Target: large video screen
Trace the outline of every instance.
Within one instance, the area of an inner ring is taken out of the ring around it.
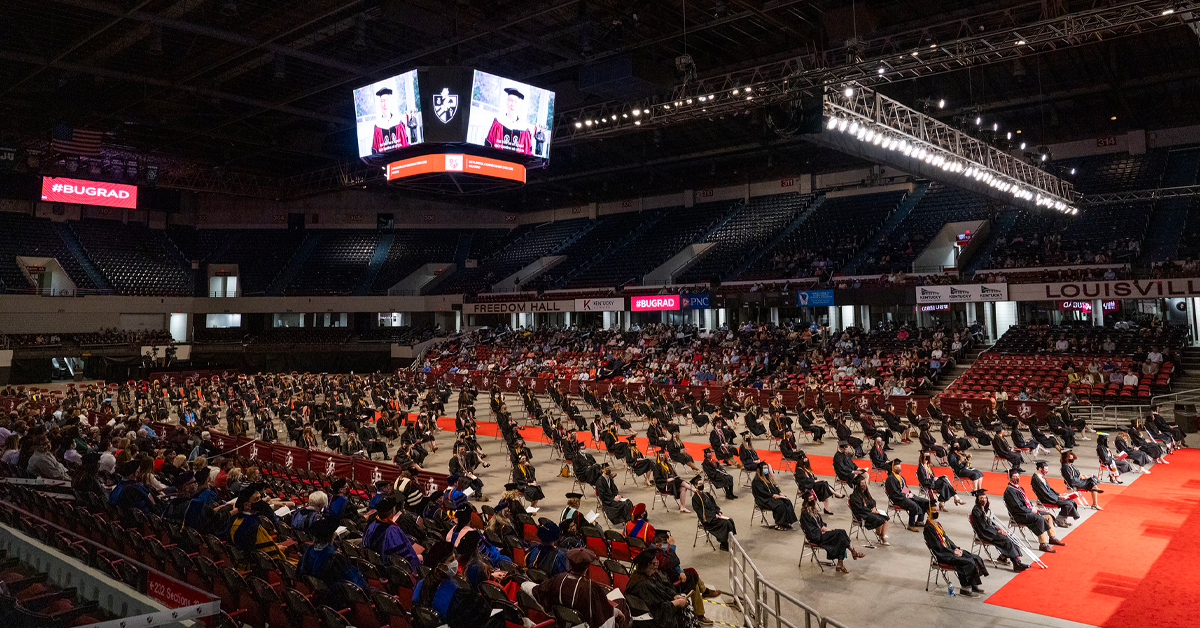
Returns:
[[[417,71],[413,70],[354,90],[354,101],[357,135],[360,158],[369,158],[375,155],[383,155],[425,141],[419,94]]]
[[[476,145],[548,159],[554,109],[554,92],[483,72],[475,69],[472,84],[467,143]]]
[[[59,202],[136,209],[137,197],[137,186],[133,185],[55,177],[43,177],[41,200],[49,202]]]

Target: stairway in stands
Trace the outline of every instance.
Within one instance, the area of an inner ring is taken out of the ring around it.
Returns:
[[[295,275],[314,251],[321,240],[322,233],[318,231],[307,232],[304,241],[286,265],[272,281],[266,290],[266,294],[270,296],[281,296]]]
[[[112,285],[87,256],[81,244],[74,233],[65,222],[53,222],[54,227],[68,249],[92,282],[100,291],[110,293],[114,292]]]
[[[1171,198],[1157,201],[1143,240],[1142,254],[1134,263],[1135,267],[1148,269],[1153,263],[1175,258],[1187,222],[1188,212],[1192,205],[1192,198]],[[1195,185],[1200,171],[1200,147],[1181,150],[1173,150],[1169,153],[1166,169],[1160,186],[1166,188]]]
[[[381,236],[370,262],[367,270],[364,274],[354,292],[355,295],[362,296],[369,294],[370,289],[384,263],[387,259],[392,245],[394,241],[394,234],[389,233]]]
[[[896,210],[876,232],[870,242],[861,248],[858,252],[843,268],[841,272],[846,275],[855,275],[860,263],[865,260],[870,253],[878,250],[878,245],[890,235],[904,220],[918,204],[930,186],[929,182],[916,184],[914,189],[901,201]]]
[[[1019,212],[1011,208],[1005,208],[993,222],[983,245],[973,260],[960,269],[962,277],[971,278],[977,269],[987,267],[996,244],[1006,237],[1016,220]]]

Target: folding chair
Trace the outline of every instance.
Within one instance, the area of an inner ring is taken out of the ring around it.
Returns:
[[[753,507],[751,515],[751,520],[750,524],[751,526],[755,525],[755,513],[757,513],[761,524],[764,527],[772,527],[768,523],[765,516],[765,510],[756,502]]]
[[[655,509],[657,503],[661,501],[664,505],[664,509],[669,512],[669,506],[666,500],[667,497],[671,497],[676,503],[678,509],[682,509],[682,505],[678,498],[675,498],[674,494],[661,492],[656,489],[654,498],[652,500],[651,511]]]
[[[951,585],[951,581],[947,572],[951,573],[955,573],[955,569],[953,566],[940,563],[931,552],[929,570],[927,573],[927,578],[926,591],[929,592],[930,579],[932,575],[934,586],[939,586],[940,579],[944,578],[947,585]]]
[[[991,550],[993,546],[992,543],[984,541],[975,536],[971,548],[971,553],[978,555],[981,551],[993,565],[993,567],[998,567],[997,562],[993,556]]]
[[[695,548],[698,542],[699,538],[703,535],[710,546],[713,550],[717,549],[712,536],[707,530],[698,517],[697,522],[697,528],[694,539],[693,548]]]
[[[809,558],[809,562],[815,562],[823,574],[825,566],[832,566],[832,564],[827,565],[825,561],[820,560],[817,556],[816,551],[824,549],[818,544],[811,543],[806,540],[803,544],[801,550],[801,555],[799,559],[798,567],[802,567],[806,553]]]
[[[1008,460],[998,455],[994,455],[991,471],[996,472],[1002,472],[1007,473],[1011,467]]]
[[[861,540],[866,548],[874,549],[875,546],[871,540],[862,520],[852,516],[852,521],[849,532],[852,537]]]

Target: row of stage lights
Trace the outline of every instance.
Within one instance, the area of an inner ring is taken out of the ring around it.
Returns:
[[[988,170],[969,164],[948,153],[935,149],[931,149],[888,132],[887,127],[877,127],[835,115],[829,117],[826,126],[827,130],[840,132],[865,143],[877,146],[884,150],[896,151],[904,155],[949,172],[958,174],[986,184],[1004,193],[1009,193],[1015,198],[1035,202],[1038,207],[1045,207],[1069,214],[1077,214],[1078,210],[1057,199],[1043,195],[1010,180],[997,176]]]
[[[619,115],[613,114],[607,117],[601,116],[597,118],[581,119],[574,122],[575,129],[598,127],[606,124],[610,125],[633,117],[635,126],[641,124],[640,117],[652,115],[652,108],[636,108]],[[716,94],[707,94],[663,104],[650,106],[660,108],[665,114],[673,108],[677,110],[697,103],[707,103],[717,99]],[[729,97],[743,99],[749,101],[753,100],[753,87],[748,86],[744,88],[735,88],[731,90]],[[700,111],[707,111],[703,107]]]

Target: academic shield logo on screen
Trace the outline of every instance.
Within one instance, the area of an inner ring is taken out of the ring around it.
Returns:
[[[443,123],[448,123],[453,119],[458,109],[458,95],[450,94],[448,88],[443,88],[440,94],[433,94],[432,100],[435,116]]]

